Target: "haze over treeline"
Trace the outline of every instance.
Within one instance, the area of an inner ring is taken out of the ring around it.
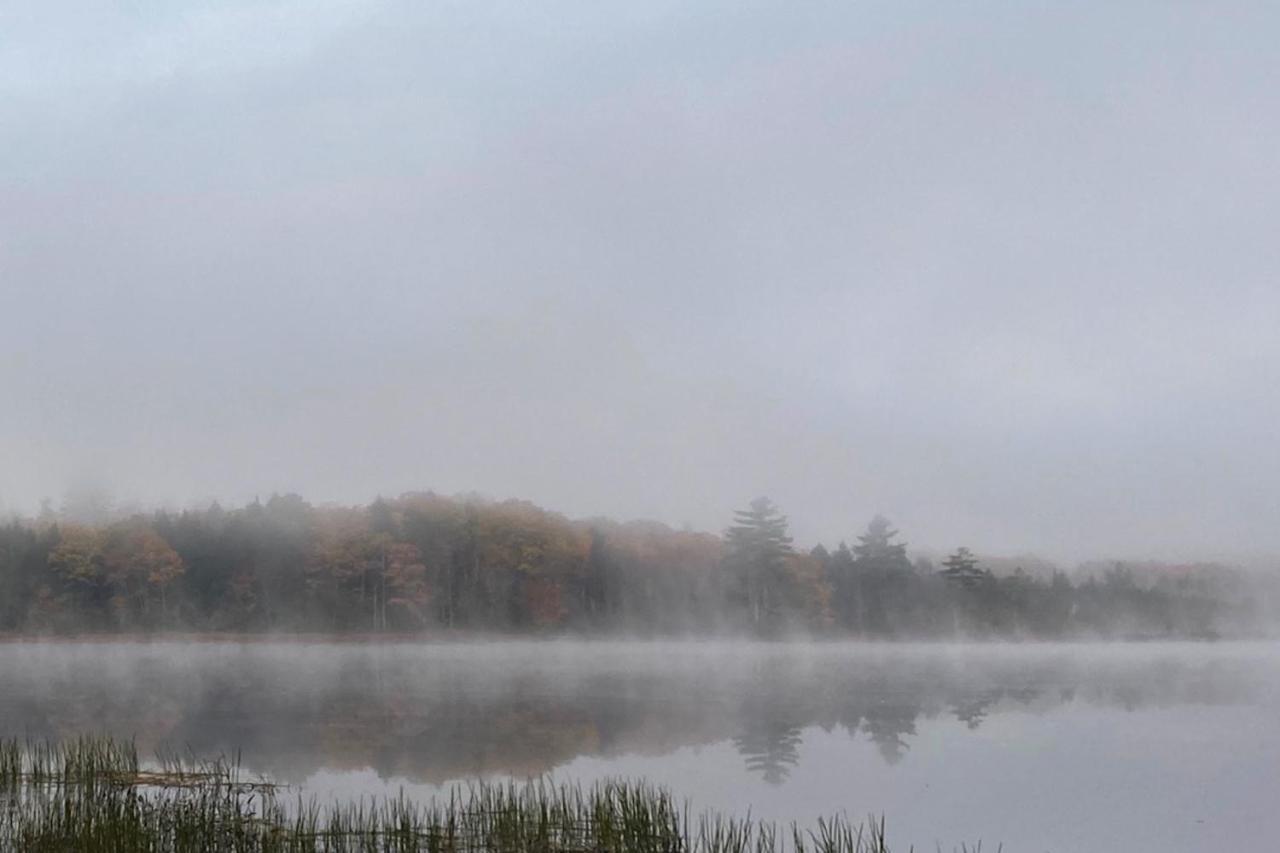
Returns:
[[[1080,560],[1099,553],[1165,559],[1217,559],[1280,552],[1279,421],[1280,117],[1279,4],[1112,3],[674,2],[418,3],[395,1],[112,3],[11,3],[0,19],[0,503],[24,515],[85,475],[151,506],[299,491],[315,502],[352,504],[421,487],[524,497],[578,516],[597,513],[717,530],[725,507],[760,493],[787,507],[801,540],[837,542],[853,520],[884,511],[919,541]]]
[[[50,513],[0,526],[0,630],[25,632],[152,631],[415,633],[463,632],[793,635],[865,637],[1135,638],[1246,635],[1270,632],[1280,595],[1273,578],[1214,564],[1108,564],[1082,567],[1070,575],[1048,564],[985,560],[962,545],[940,560],[910,552],[890,520],[877,515],[845,542],[796,548],[786,516],[766,497],[737,510],[722,534],[680,530],[652,521],[574,520],[523,501],[441,496],[427,491],[356,507],[312,505],[295,493],[235,508],[151,512],[85,522]]]

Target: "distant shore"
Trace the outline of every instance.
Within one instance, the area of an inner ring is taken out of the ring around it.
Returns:
[[[223,644],[328,644],[333,645],[480,644],[527,643],[591,645],[701,643],[777,646],[809,644],[878,647],[907,646],[970,646],[1135,645],[1165,643],[1215,644],[1280,642],[1279,634],[1193,636],[1189,635],[1102,637],[1085,635],[1049,638],[971,637],[858,637],[835,635],[790,635],[783,637],[720,634],[644,635],[556,633],[552,634],[482,633],[463,631],[371,633],[260,631],[232,632],[152,631],[148,632],[82,632],[76,633],[0,632],[0,644],[86,644],[97,643],[130,644],[194,643]]]

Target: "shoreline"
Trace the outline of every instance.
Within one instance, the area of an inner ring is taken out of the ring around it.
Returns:
[[[1280,643],[1280,635],[1252,635],[1199,637],[1178,635],[1114,637],[1080,636],[1049,638],[1025,637],[910,637],[894,638],[818,635],[791,635],[783,637],[764,637],[744,635],[650,635],[478,633],[470,632],[430,633],[219,632],[177,631],[137,633],[92,632],[80,633],[0,633],[0,645],[75,645],[108,644],[125,645],[182,644],[386,646],[420,645],[443,646],[523,644],[588,646],[603,645],[736,644],[746,646],[852,646],[879,648],[923,646],[934,647],[1012,647],[1093,646],[1134,647],[1169,644],[1202,646]]]

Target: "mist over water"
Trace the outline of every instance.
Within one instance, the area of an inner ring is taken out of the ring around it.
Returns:
[[[125,755],[104,788],[93,779],[56,802],[13,740],[124,736],[142,748],[229,756],[322,802],[404,792],[424,801],[475,779],[644,780],[706,809],[811,825],[820,814],[884,815],[894,852],[971,845],[1013,853],[1262,851],[1280,848],[1280,286],[1280,4],[832,2],[233,0],[114,4],[74,0],[0,8],[0,843],[42,825],[59,851],[99,824],[63,803],[94,806],[127,838],[126,803],[155,818],[129,751],[100,740],[35,755]],[[28,789],[45,808],[15,823],[11,806]],[[274,840],[284,826],[251,813],[246,822]]]
[[[1280,762],[1280,649],[1268,644],[1102,644],[954,645],[806,643],[560,642],[415,644],[306,643],[18,642],[0,644],[0,716],[7,733],[52,738],[102,731],[136,738],[144,753],[164,746],[209,755],[242,753],[247,767],[323,800],[375,793],[430,795],[466,779],[543,776],[582,781],[619,776],[651,779],[702,807],[805,823],[832,812],[885,814],[899,846],[1005,841],[1007,850],[1145,850],[1263,849],[1280,829],[1271,801]]]

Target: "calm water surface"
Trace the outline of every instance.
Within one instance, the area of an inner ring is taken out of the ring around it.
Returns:
[[[834,812],[885,814],[894,844],[928,851],[980,840],[1008,851],[1176,851],[1280,849],[1280,646],[1265,644],[946,646],[818,644],[666,643],[305,644],[297,643],[10,643],[0,644],[0,734],[44,737],[103,731],[135,737],[142,749],[189,748],[202,755],[242,753],[245,766],[325,798],[399,791],[426,797],[462,779],[549,776],[586,782],[609,776],[645,777],[704,807],[804,823]]]

